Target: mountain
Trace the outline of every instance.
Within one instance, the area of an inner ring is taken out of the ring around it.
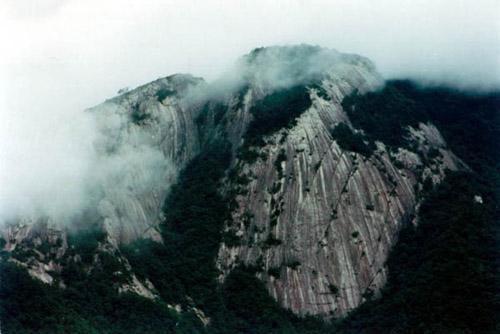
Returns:
[[[422,331],[441,332],[456,330],[493,331],[495,300],[495,224],[498,174],[499,94],[471,94],[443,88],[424,88],[407,81],[384,81],[367,58],[307,45],[259,48],[239,60],[230,72],[212,84],[187,74],[171,75],[124,93],[86,111],[96,119],[98,135],[96,140],[95,185],[89,191],[90,205],[67,222],[48,216],[26,217],[2,225],[1,298],[2,329],[7,333],[204,333],[308,333],[334,331],[349,332],[406,332],[419,326]],[[483,316],[464,324],[454,318],[470,316],[459,298],[456,313],[446,304],[462,291],[450,290],[439,301],[438,319],[428,319],[425,307],[413,316],[409,302],[420,306],[419,293],[434,299],[422,286],[445,286],[466,288]],[[465,255],[471,282],[454,281]],[[435,253],[443,255],[438,260],[455,264],[436,271],[428,269]],[[452,237],[432,241],[443,233]],[[452,253],[456,246],[469,251]]]

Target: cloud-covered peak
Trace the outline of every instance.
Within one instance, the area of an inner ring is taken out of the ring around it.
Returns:
[[[311,83],[320,80],[331,71],[334,67],[344,63],[354,64],[359,63],[373,70],[375,66],[367,59],[358,55],[341,53],[333,49],[326,48],[305,44],[299,44],[297,45],[274,46],[257,48],[241,58],[237,63],[237,67],[242,78],[246,82],[265,88],[273,89]]]

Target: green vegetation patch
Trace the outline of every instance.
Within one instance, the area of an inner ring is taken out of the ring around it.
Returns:
[[[170,96],[171,96],[175,95],[175,91],[171,90],[167,88],[163,87],[164,88],[160,88],[155,94],[156,97],[158,102],[162,103],[164,99]]]
[[[407,134],[406,126],[410,126],[417,127],[419,122],[425,122],[427,118],[424,112],[420,109],[415,101],[400,90],[398,85],[389,83],[379,92],[371,92],[364,95],[357,95],[356,92],[344,99],[342,104],[352,123],[355,128],[363,129],[368,136],[375,140],[379,140],[392,147],[401,147],[406,144],[405,137]]]
[[[87,229],[79,231],[72,231],[68,233],[67,240],[70,250],[68,251],[72,254],[78,254],[81,258],[83,263],[90,264],[92,261],[95,253],[100,242],[104,242],[106,237],[106,233],[101,230],[96,225]]]
[[[256,160],[258,156],[254,149],[264,146],[264,142],[263,138],[283,128],[290,128],[296,124],[296,119],[306,110],[311,106],[311,102],[307,86],[301,85],[279,90],[265,97],[254,105],[250,110],[253,117],[244,136],[244,142],[243,146],[240,150],[240,159],[251,162]]]
[[[372,155],[375,149],[375,146],[373,142],[369,142],[363,135],[358,133],[354,133],[348,125],[344,123],[339,123],[336,127],[331,130],[331,135],[337,142],[342,149],[358,153],[364,156],[368,157]]]
[[[137,103],[132,106],[132,110],[130,114],[131,121],[135,124],[139,125],[143,123],[150,118],[149,114],[140,109],[140,107],[138,103]]]

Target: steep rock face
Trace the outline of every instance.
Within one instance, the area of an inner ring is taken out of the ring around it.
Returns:
[[[76,215],[69,221],[60,221],[50,217],[26,217],[1,225],[1,234],[6,243],[4,249],[12,255],[11,260],[26,268],[31,275],[48,284],[53,284],[59,276],[65,263],[82,261],[68,252],[68,231],[87,228],[92,225],[106,234],[98,243],[97,252],[104,252],[117,258],[124,268],[126,278],[120,291],[132,291],[149,298],[154,298],[154,289],[148,281],[140,282],[133,273],[126,259],[121,256],[117,246],[142,238],[149,238],[161,242],[158,226],[161,220],[162,206],[170,185],[175,181],[177,173],[198,151],[198,140],[194,122],[194,109],[185,107],[180,101],[190,88],[204,84],[203,80],[189,75],[173,75],[153,82],[116,97],[88,110],[95,117],[96,131],[95,145],[96,153],[92,166],[88,192],[91,199],[86,211]],[[92,265],[97,265],[100,261],[98,255]]]
[[[420,144],[419,153],[423,154],[431,148],[440,149],[442,159],[430,163],[435,167],[424,166],[418,154],[402,149],[392,154],[382,143],[378,143],[375,153],[368,158],[358,153],[343,150],[332,137],[331,130],[340,122],[349,124],[349,120],[341,105],[343,98],[356,90],[361,92],[376,89],[382,82],[368,62],[358,58],[349,58],[348,62],[335,63],[328,71],[320,85],[329,97],[319,96],[318,89],[309,88],[312,106],[301,115],[294,127],[267,137],[265,145],[260,148],[261,156],[255,163],[237,162],[240,177],[249,178],[249,183],[241,186],[237,199],[238,207],[233,213],[233,222],[226,227],[226,232],[232,233],[240,240],[236,243],[222,244],[219,252],[218,265],[223,274],[220,280],[237,265],[243,264],[257,268],[259,278],[265,282],[271,295],[284,307],[296,313],[320,315],[324,317],[344,315],[380,289],[386,278],[385,260],[403,222],[411,220],[417,204],[416,191],[423,175],[430,174],[437,183],[444,175],[444,169],[457,169],[461,162],[448,150],[437,129],[431,125],[421,124],[419,129],[411,129],[413,140]],[[247,112],[260,88],[256,87],[247,94],[246,104],[239,113],[243,119],[252,118]]]
[[[97,204],[98,212],[108,233],[120,243],[127,243],[140,237],[148,237],[157,240],[161,239],[157,230],[162,206],[168,189],[175,180],[178,171],[198,150],[198,141],[194,121],[193,109],[184,108],[179,101],[188,89],[204,82],[200,79],[185,75],[176,75],[155,81],[88,110],[96,116],[99,134],[96,145],[98,152],[99,165],[106,171],[99,181],[103,194]]]
[[[234,235],[233,241],[222,243],[216,260],[221,282],[238,264],[255,267],[259,278],[265,283],[270,294],[284,307],[300,315],[311,314],[326,317],[344,315],[380,289],[386,278],[385,260],[402,224],[412,220],[419,201],[418,197],[425,178],[437,184],[443,177],[446,169],[465,168],[449,149],[438,131],[431,123],[408,129],[414,149],[403,148],[391,149],[377,141],[374,154],[366,155],[346,150],[331,131],[342,122],[358,135],[363,131],[354,128],[342,106],[343,99],[354,92],[364,93],[379,88],[383,83],[370,61],[362,57],[307,46],[257,49],[239,62],[236,80],[229,79],[230,90],[221,94],[205,87],[204,80],[186,75],[176,75],[158,80],[116,97],[87,111],[95,116],[97,126],[95,168],[91,183],[92,200],[87,211],[71,222],[79,229],[93,224],[105,232],[85,267],[89,270],[104,263],[103,259],[110,254],[118,262],[120,281],[119,291],[130,291],[152,299],[158,298],[154,285],[146,278],[139,279],[126,258],[121,255],[119,246],[145,237],[163,243],[159,230],[164,201],[180,170],[203,149],[203,143],[219,135],[232,144],[233,158],[231,165],[239,178],[248,180],[240,184],[227,177],[221,191],[228,193],[238,187],[235,208],[224,232]],[[66,228],[48,218],[25,218],[2,228],[5,249],[13,255],[11,260],[27,268],[31,275],[47,283],[65,285],[58,277],[64,263],[76,263],[84,266],[81,254],[71,244]],[[296,110],[297,121],[265,135],[261,146],[253,148],[258,155],[257,161],[244,160],[239,154],[246,141],[245,133],[255,117],[252,111],[267,95],[291,87],[302,87],[311,103],[305,110]],[[429,158],[431,149],[440,153]]]

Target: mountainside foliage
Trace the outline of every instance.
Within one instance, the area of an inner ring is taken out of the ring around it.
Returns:
[[[268,95],[258,102],[250,111],[253,117],[244,136],[244,143],[240,150],[240,159],[250,162],[255,161],[259,155],[258,148],[264,145],[264,137],[284,128],[289,128],[296,124],[296,119],[307,109],[311,106],[311,101],[307,87],[304,85],[300,85],[289,88],[278,90]]]
[[[342,333],[493,333],[499,331],[498,315],[500,310],[499,275],[499,182],[500,160],[498,139],[500,135],[500,94],[474,95],[443,88],[420,88],[408,81],[391,81],[381,91],[359,96],[354,95],[345,100],[344,105],[354,126],[363,129],[366,134],[389,145],[405,146],[405,125],[415,126],[420,122],[430,121],[437,126],[452,151],[471,167],[471,172],[450,173],[436,189],[430,191],[420,207],[417,226],[404,226],[388,260],[389,277],[380,299],[367,302],[349,316],[336,329]],[[476,201],[474,196],[480,196],[483,203]]]
[[[358,133],[354,133],[347,124],[343,123],[339,123],[336,127],[331,130],[331,135],[337,142],[342,149],[350,151],[359,153],[367,157],[371,156],[374,150],[375,150],[375,146],[373,142],[365,143],[365,139],[364,136]]]
[[[340,332],[359,333],[494,333],[498,311],[497,286],[495,282],[495,262],[498,256],[498,251],[495,239],[494,201],[492,190],[468,173],[452,173],[423,201],[419,214],[419,222],[417,227],[410,225],[403,228],[388,260],[389,277],[380,299],[367,302],[351,314],[340,327]],[[483,204],[474,201],[474,196],[480,194],[483,199]]]

